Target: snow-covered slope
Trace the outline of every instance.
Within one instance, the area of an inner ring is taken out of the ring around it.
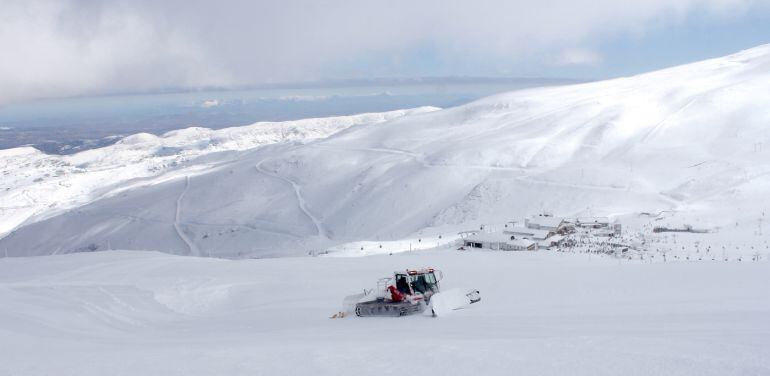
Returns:
[[[2,185],[0,189],[0,236],[25,222],[30,223],[95,200],[101,197],[108,197],[118,191],[169,179],[181,170],[188,175],[228,161],[238,156],[236,152],[280,142],[303,142],[326,137],[354,125],[378,123],[410,114],[439,110],[430,106],[417,109],[282,122],[261,122],[250,125],[217,130],[195,127],[168,132],[161,136],[143,133],[126,137],[114,145],[66,156],[45,154],[31,147],[0,150],[0,165],[2,169]]]
[[[33,376],[170,375],[465,375],[690,375],[770,375],[770,289],[766,289],[768,262],[725,263],[721,262],[630,263],[580,254],[427,251],[400,255],[351,258],[291,258],[237,261],[164,255],[153,252],[113,252],[0,259],[0,374]],[[482,292],[482,302],[444,317],[360,318],[328,319],[341,309],[341,297],[371,286],[390,272],[428,264],[444,271],[441,289],[476,288]]]
[[[543,211],[566,215],[594,215],[633,216],[640,212],[674,212],[666,221],[690,223],[700,227],[719,228],[736,239],[757,238],[763,214],[770,206],[765,197],[770,188],[770,46],[763,46],[733,55],[628,78],[578,85],[524,90],[491,97],[456,108],[401,117],[383,123],[353,127],[322,140],[301,144],[277,144],[244,152],[230,163],[159,184],[131,190],[21,228],[0,242],[13,256],[92,249],[154,249],[177,253],[235,257],[303,254],[339,243],[399,239],[420,234],[444,234],[483,223],[499,222]]]

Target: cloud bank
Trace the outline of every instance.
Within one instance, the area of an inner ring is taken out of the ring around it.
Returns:
[[[730,17],[752,10],[759,2],[748,0],[651,0],[626,2],[614,0],[544,0],[539,2],[508,0],[454,1],[450,0],[328,1],[289,0],[279,1],[168,1],[2,0],[0,8],[0,104],[37,98],[133,91],[305,81],[332,78],[433,75],[488,75],[517,73],[517,67],[532,64],[600,64],[603,58],[596,48],[599,42],[625,35],[643,34],[649,30],[683,22],[692,12],[705,12],[716,17]]]

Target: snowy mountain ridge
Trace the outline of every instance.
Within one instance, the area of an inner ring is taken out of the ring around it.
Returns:
[[[182,173],[165,182],[132,189],[22,227],[0,241],[14,256],[101,249],[155,249],[173,253],[228,257],[253,257],[299,255],[349,242],[394,240],[454,233],[486,223],[497,223],[545,211],[569,216],[598,215],[627,218],[635,226],[640,213],[671,213],[664,221],[717,228],[743,241],[753,241],[758,222],[770,205],[763,197],[770,187],[770,126],[770,44],[727,56],[632,77],[569,86],[528,89],[489,97],[456,108],[401,116],[375,125],[363,124],[315,141],[299,144],[278,143],[241,152],[237,157],[198,173]]]
[[[49,155],[31,147],[24,147],[0,150],[0,163],[3,173],[3,184],[0,193],[0,237],[23,223],[30,223],[116,193],[120,191],[171,179],[180,171],[190,175],[209,168],[211,164],[224,163],[240,151],[280,142],[304,142],[325,137],[355,125],[377,123],[414,113],[419,113],[439,110],[431,106],[407,110],[280,122],[260,122],[249,125],[216,130],[194,127],[167,132],[160,136],[144,133],[131,135],[108,147],[84,151],[73,155]]]

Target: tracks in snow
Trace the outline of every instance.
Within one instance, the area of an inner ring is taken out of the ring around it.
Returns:
[[[312,145],[315,147],[335,150],[358,151],[382,153],[398,155],[402,155],[413,159],[425,168],[457,168],[473,170],[492,171],[503,171],[524,173],[529,172],[527,168],[477,165],[467,165],[437,164],[426,161],[422,155],[404,150],[381,148],[351,148],[333,147],[322,145]],[[535,178],[530,175],[514,176],[516,180],[527,183],[572,188],[617,191],[625,191],[629,187],[568,183],[560,182]]]
[[[301,191],[301,187],[294,181],[288,178],[281,176],[276,173],[268,171],[261,165],[270,158],[266,158],[257,163],[255,167],[257,171],[268,176],[281,180],[291,185],[295,193],[300,210],[312,221],[316,229],[318,236],[324,239],[329,239],[327,234],[328,234],[322,222],[307,208],[306,203]]]
[[[190,182],[189,176],[185,176],[185,185],[184,189],[179,196],[176,201],[176,211],[173,226],[181,240],[186,244],[189,249],[191,255],[200,257],[202,254],[198,248],[194,243],[184,232],[181,227],[180,222],[182,205],[182,201],[189,188]]]
[[[21,193],[22,197],[27,201],[29,205],[28,206],[33,208],[36,203],[36,200],[33,199],[30,194],[28,190],[24,189]]]
[[[437,164],[426,161],[423,155],[404,150],[383,148],[358,148],[336,147],[321,145],[309,145],[313,147],[334,150],[356,151],[371,152],[398,155],[402,155],[411,158],[424,167],[429,168],[457,168],[474,170],[497,171],[508,171],[521,172],[526,170],[525,168],[513,167],[492,166],[478,165]]]
[[[400,155],[412,159],[424,167],[429,168],[457,168],[473,170],[492,171],[500,171],[524,173],[528,172],[527,168],[495,166],[439,164],[428,162],[423,155],[403,150],[383,148],[356,148],[336,147],[316,144],[310,146],[325,149],[370,152],[396,155]],[[289,184],[293,189],[300,209],[315,225],[318,236],[324,239],[329,239],[327,231],[322,223],[307,207],[306,202],[303,196],[301,186],[295,181],[264,168],[263,164],[272,158],[268,157],[258,162],[255,166],[257,172],[282,181]],[[628,189],[627,187],[608,186],[596,185],[567,183],[538,179],[528,175],[513,177],[517,180],[525,183],[572,188],[615,191],[624,191]]]

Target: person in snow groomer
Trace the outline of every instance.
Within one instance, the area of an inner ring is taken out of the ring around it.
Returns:
[[[392,285],[388,286],[388,288],[391,295],[391,300],[394,302],[400,302],[404,300],[406,296],[402,293]]]
[[[391,285],[387,288],[391,294],[391,300],[394,302],[399,302],[403,301],[406,297],[406,295],[409,295],[411,291],[410,291],[408,283],[405,277],[401,276],[403,277],[398,278],[396,282],[396,286]]]
[[[411,289],[410,291],[409,285],[405,276],[400,276],[396,283],[396,287],[402,294],[409,295],[411,294]]]

